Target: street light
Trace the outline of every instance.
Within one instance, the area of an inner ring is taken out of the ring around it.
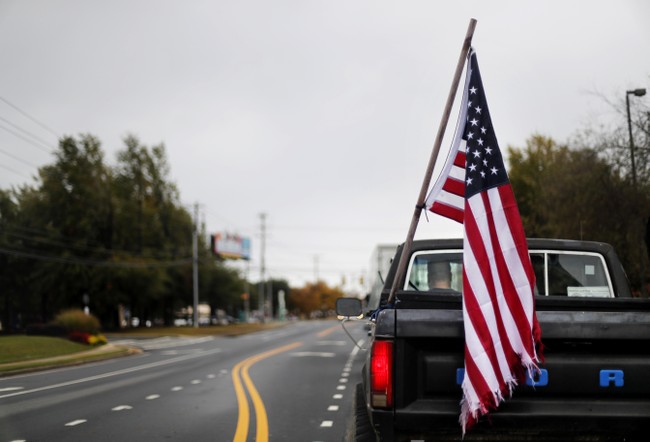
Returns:
[[[632,179],[633,185],[633,189],[636,193],[637,188],[636,179],[636,173],[634,151],[635,148],[633,139],[630,109],[629,96],[633,95],[640,98],[646,94],[646,89],[642,88],[626,91],[626,102],[629,138],[631,157]],[[643,251],[643,241],[641,241],[640,270],[640,290],[641,296],[645,296],[644,278]]]
[[[646,94],[646,89],[642,88],[631,90],[626,91],[626,101],[627,115],[629,136],[629,140],[631,156],[632,179],[634,188],[636,191],[636,170],[635,166],[634,145],[632,131],[631,119],[629,97],[631,95],[641,97]]]

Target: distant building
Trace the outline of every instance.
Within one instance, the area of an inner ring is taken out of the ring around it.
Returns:
[[[384,282],[398,246],[397,244],[379,244],[374,249],[371,256],[369,270],[369,292],[367,298],[367,305],[368,309],[373,310],[379,307],[380,297]]]

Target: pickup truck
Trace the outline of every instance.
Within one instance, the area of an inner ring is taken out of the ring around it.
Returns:
[[[650,430],[650,299],[633,298],[625,272],[613,248],[605,243],[549,239],[528,239],[529,252],[536,276],[535,305],[542,332],[544,361],[534,379],[516,387],[512,396],[501,403],[497,410],[485,416],[463,436],[459,422],[462,393],[464,333],[462,314],[462,239],[414,241],[405,274],[399,283],[394,305],[386,305],[403,247],[397,249],[381,292],[368,301],[371,310],[363,311],[361,301],[353,298],[340,298],[337,303],[337,313],[345,318],[363,315],[370,325],[366,356],[362,371],[362,381],[356,387],[352,441],[453,440],[648,440],[643,433]],[[447,288],[437,288],[434,267],[443,267],[448,280]]]

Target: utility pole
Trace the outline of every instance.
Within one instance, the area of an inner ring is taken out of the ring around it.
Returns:
[[[260,264],[260,280],[258,292],[258,309],[261,309],[264,321],[266,319],[265,302],[265,247],[266,225],[265,227],[266,213],[260,213],[261,229],[261,244],[260,249],[261,253]]]
[[[194,203],[194,227],[192,240],[193,252],[193,322],[193,326],[198,329],[199,325],[198,304],[199,293],[198,290],[198,203]]]

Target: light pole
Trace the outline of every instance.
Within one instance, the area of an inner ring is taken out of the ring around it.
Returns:
[[[639,97],[643,97],[646,93],[646,89],[642,88],[631,90],[626,91],[626,102],[627,116],[629,136],[629,141],[631,156],[631,163],[633,186],[636,191],[636,174],[635,161],[634,150],[635,150],[632,132],[629,96],[632,95]]]
[[[626,91],[626,104],[629,140],[631,158],[632,180],[634,193],[637,191],[635,159],[634,151],[635,149],[632,130],[629,96],[633,95],[640,98],[646,94],[646,89],[642,88],[638,88],[636,89]],[[643,241],[641,241],[640,270],[640,285],[639,290],[642,297],[646,295],[644,286],[645,280],[643,260],[644,253],[643,248]]]

